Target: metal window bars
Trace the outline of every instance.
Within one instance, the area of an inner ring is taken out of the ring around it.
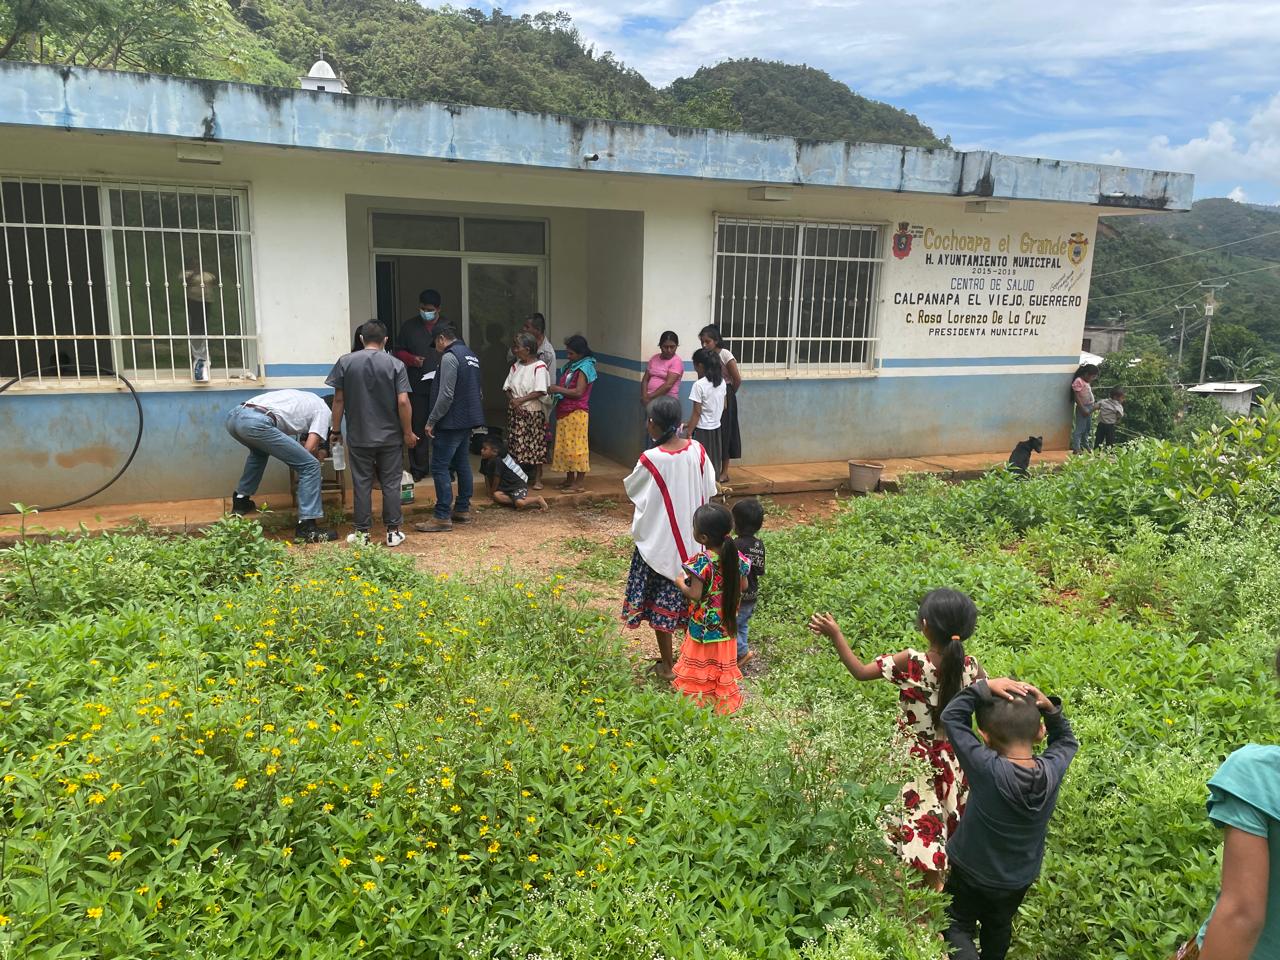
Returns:
[[[790,221],[725,217],[717,219],[712,320],[718,326],[743,367],[766,372],[844,373],[872,369],[875,363],[876,319],[883,230],[880,225],[839,222]]]
[[[33,178],[0,174],[0,266],[6,285],[0,293],[0,379],[19,378],[27,385],[57,387],[111,382],[118,371],[138,383],[180,383],[194,380],[197,362],[202,360],[211,383],[258,377],[259,367],[251,281],[251,232],[246,191],[234,188],[117,181]]]

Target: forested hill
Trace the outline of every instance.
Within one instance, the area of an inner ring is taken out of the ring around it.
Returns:
[[[682,125],[817,138],[938,146],[943,142],[912,114],[858,95],[822,71],[807,67],[755,60],[728,61],[659,89],[609,54],[590,49],[565,13],[513,18],[500,12],[427,8],[411,0],[97,0],[93,3],[0,0],[0,57],[294,86],[322,50],[357,94],[480,105],[607,119]]]
[[[1200,281],[1224,277],[1230,286],[1218,292],[1209,353],[1243,362],[1273,358],[1280,349],[1280,232],[1280,211],[1240,204],[1227,199],[1209,199],[1196,202],[1190,212],[1149,217],[1111,217],[1100,220],[1088,316],[1089,322],[1121,322],[1132,332],[1157,334],[1172,353],[1176,353],[1181,321],[1177,305],[1196,305],[1185,312],[1188,322],[1183,379],[1197,377],[1203,341],[1203,306],[1205,290],[1196,286]],[[1211,378],[1233,378],[1251,374],[1248,369],[1233,370],[1212,361],[1206,374]],[[1232,246],[1207,250],[1230,242]]]

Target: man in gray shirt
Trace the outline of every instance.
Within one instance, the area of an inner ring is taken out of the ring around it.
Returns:
[[[409,379],[404,363],[385,351],[386,327],[373,319],[359,328],[363,349],[338,358],[326,382],[335,389],[330,439],[341,438],[339,430],[345,412],[347,449],[353,489],[355,532],[346,538],[352,543],[368,542],[372,519],[372,492],[375,470],[381,490],[387,547],[396,547],[404,541],[400,488],[403,469],[403,446],[414,447],[418,440],[412,428]]]

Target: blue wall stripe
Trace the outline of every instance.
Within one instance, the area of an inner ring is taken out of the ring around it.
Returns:
[[[265,374],[269,377],[311,377],[316,376],[327,377],[333,367],[332,363],[307,364],[302,363],[265,364]]]
[[[882,368],[932,368],[978,366],[1011,366],[1073,364],[1079,364],[1079,354],[1063,356],[972,357],[940,358],[889,358],[881,361]]]

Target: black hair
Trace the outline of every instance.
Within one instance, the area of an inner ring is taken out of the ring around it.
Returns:
[[[703,336],[711,338],[716,345],[717,349],[722,349],[724,346],[724,340],[719,329],[716,325],[707,325],[700,330],[698,335],[700,340]]]
[[[737,547],[732,538],[733,518],[728,508],[721,504],[712,502],[700,506],[693,514],[693,530],[707,540],[707,546],[717,552],[719,569],[722,579],[721,610],[721,622],[726,635],[731,638],[737,635],[737,617],[740,599],[741,581]],[[712,586],[708,582],[704,587],[704,599]]]
[[[660,335],[658,343],[660,347],[665,342],[669,341],[674,342],[677,347],[679,344],[679,337],[674,331],[666,330]]]
[[[1091,363],[1087,363],[1079,366],[1075,372],[1072,379],[1080,378],[1086,375],[1099,373],[1100,369],[1097,365]]]
[[[758,499],[753,498],[739,499],[732,508],[732,513],[735,529],[739,536],[753,536],[762,528],[764,517],[764,510]]]
[[[704,375],[713,386],[719,386],[723,381],[723,368],[718,353],[701,348],[692,355],[692,361],[695,365],[703,367]]]
[[[440,293],[433,289],[424,289],[419,296],[419,305],[439,307],[442,301]]]
[[[452,341],[457,339],[457,331],[451,324],[443,323],[434,328],[433,336],[433,340],[443,338],[448,341]]]
[[[1013,700],[994,697],[987,701],[980,701],[975,712],[978,725],[993,743],[998,746],[1021,742],[1033,742],[1038,738],[1042,719],[1035,695],[1029,692],[1021,696],[1015,695]]]
[[[353,334],[353,340],[351,352],[360,352],[364,347],[361,332],[363,328],[363,324],[356,328]]]
[[[564,344],[566,348],[581,356],[586,357],[594,356],[585,337],[579,334],[574,334],[565,339]]]
[[[546,327],[546,321],[544,315],[539,312],[535,312],[526,317],[526,322],[539,333],[545,335]]]
[[[655,439],[658,444],[667,443],[676,433],[682,422],[683,411],[680,401],[676,398],[666,394],[651,401],[648,407],[648,417],[659,430],[661,434]]]
[[[961,688],[966,656],[963,644],[973,633],[976,627],[978,612],[972,600],[964,593],[946,588],[932,590],[922,599],[917,612],[917,622],[921,624],[932,644],[940,648],[938,705],[934,714],[935,723],[939,722],[942,711]]]
[[[384,344],[387,338],[387,331],[386,326],[376,319],[371,319],[359,327],[358,336],[363,344]]]
[[[493,449],[497,457],[501,458],[506,456],[508,451],[505,443],[502,437],[495,433],[486,433],[481,440],[481,448],[489,447]]]
[[[529,351],[531,355],[536,355],[537,347],[537,340],[533,335],[526,333],[517,333],[513,339],[513,344],[517,344],[523,347]]]
[[[1114,386],[1110,389],[1109,396],[1113,399],[1118,399],[1125,396],[1125,389],[1121,386]]]

